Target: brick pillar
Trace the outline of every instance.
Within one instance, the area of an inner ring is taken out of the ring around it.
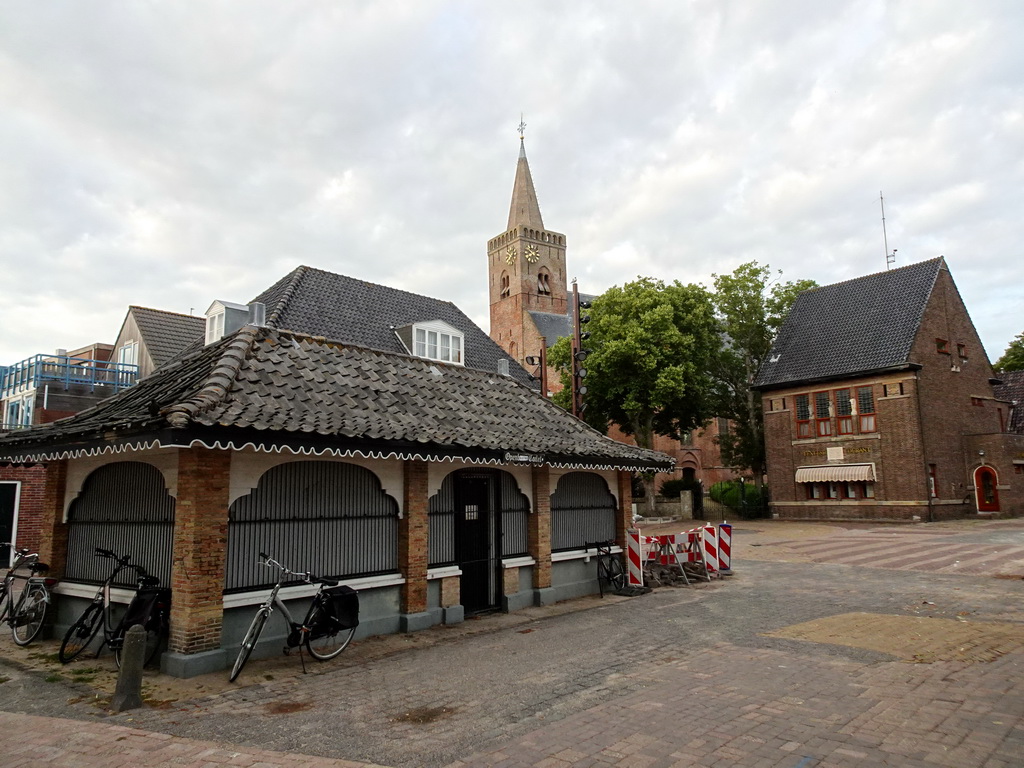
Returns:
[[[41,560],[50,565],[49,575],[59,579],[63,576],[66,568],[68,533],[68,527],[64,520],[64,503],[67,474],[67,460],[48,463],[43,480],[40,522],[40,537],[38,550]]]
[[[533,588],[538,589],[551,588],[551,530],[550,481],[549,467],[541,466],[532,468],[533,494],[533,512],[528,519],[528,551],[536,562],[533,572]]]
[[[407,460],[404,465],[403,516],[399,528],[398,554],[400,571],[406,580],[401,593],[401,610],[403,614],[417,614],[427,611],[427,572],[429,552],[428,545],[428,463],[421,461]]]
[[[616,531],[615,535],[616,543],[624,549],[626,548],[626,531],[633,527],[632,518],[632,474],[627,471],[619,470],[617,474],[618,498],[618,508],[616,516]]]
[[[195,654],[220,648],[223,614],[223,594],[227,548],[227,538],[231,452],[193,448],[179,450],[178,474],[171,583],[173,591],[171,622],[170,651],[182,654]]]

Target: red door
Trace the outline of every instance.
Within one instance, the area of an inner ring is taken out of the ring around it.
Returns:
[[[975,472],[975,484],[978,512],[1000,511],[997,484],[997,475],[992,468],[984,466],[978,468]]]

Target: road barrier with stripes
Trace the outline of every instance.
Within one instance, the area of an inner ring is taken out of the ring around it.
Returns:
[[[690,584],[689,576],[696,576],[710,581],[715,576],[731,575],[731,549],[732,525],[724,522],[718,526],[708,523],[678,534],[666,534],[655,536],[642,536],[640,530],[630,529],[628,537],[628,566],[629,584],[639,586],[643,585],[643,568],[677,569],[685,583]]]

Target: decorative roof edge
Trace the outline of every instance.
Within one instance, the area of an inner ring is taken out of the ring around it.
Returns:
[[[217,440],[210,441],[195,439],[177,442],[154,439],[92,447],[38,452],[17,457],[0,459],[0,463],[21,464],[37,464],[43,462],[87,458],[149,450],[173,448],[204,448],[210,450],[230,450],[239,451],[249,448],[257,452],[322,457],[347,458],[411,460],[442,462],[458,462],[481,465],[503,466],[538,463],[529,461],[519,461],[456,455],[431,452],[416,452],[397,450],[363,450],[355,448],[338,449],[332,448],[295,447],[278,445],[268,446],[251,441]],[[542,461],[538,464],[557,469],[623,470],[630,471],[652,468],[648,467],[633,467],[596,462],[578,461]]]

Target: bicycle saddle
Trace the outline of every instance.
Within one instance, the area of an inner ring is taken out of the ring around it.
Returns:
[[[160,585],[160,578],[146,574],[138,577],[138,585],[145,587],[152,587]]]

